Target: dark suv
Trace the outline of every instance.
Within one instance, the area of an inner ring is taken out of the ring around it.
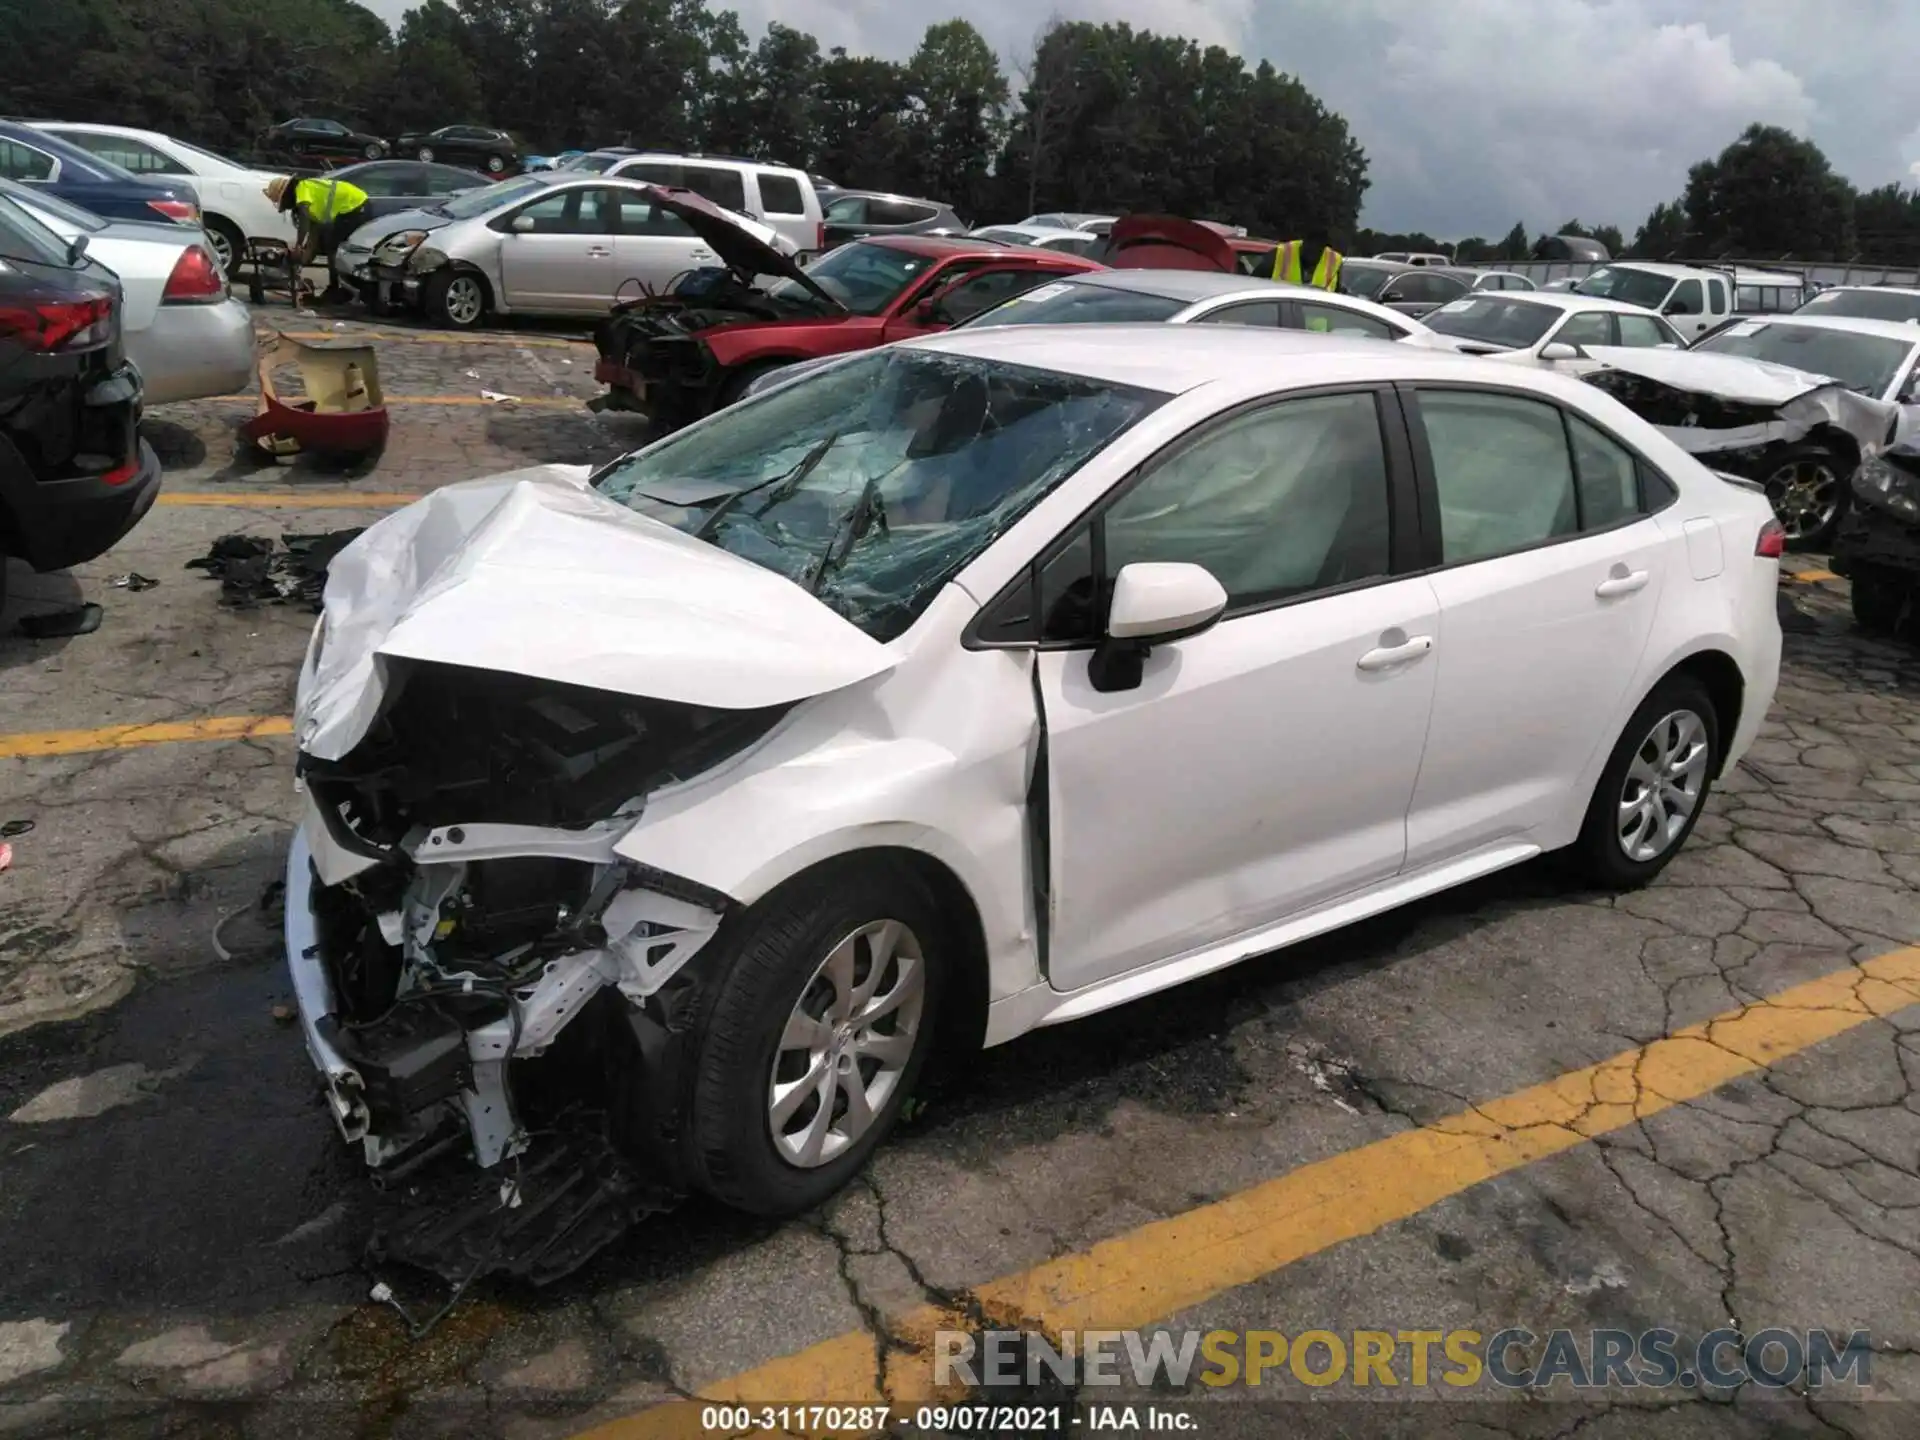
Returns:
[[[4,604],[4,557],[19,557],[43,572],[93,559],[113,545],[142,518],[160,489],[161,469],[153,450],[137,437],[142,391],[139,371],[123,357],[121,331],[122,295],[113,274],[64,243],[12,200],[0,195],[0,385],[0,604]]]
[[[959,236],[966,234],[968,227],[950,207],[939,201],[872,192],[840,190],[823,199],[824,248],[829,249],[853,240],[886,235],[927,234]]]

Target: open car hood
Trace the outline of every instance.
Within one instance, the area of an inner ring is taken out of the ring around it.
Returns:
[[[1865,458],[1884,451],[1901,428],[1901,407],[1857,394],[1830,377],[1743,357],[1698,351],[1592,346],[1585,353],[1604,367],[1582,378],[1618,399],[1693,455],[1720,455],[1798,440],[1817,427],[1832,426],[1851,436]]]
[[[760,234],[746,228],[739,217],[690,190],[661,186],[645,187],[654,203],[682,220],[733,269],[749,282],[765,274],[793,280],[835,309],[844,311],[845,307],[809,277],[799,265],[768,242],[775,233],[770,227],[753,226]]]
[[[787,704],[877,675],[894,663],[887,649],[786,578],[604,499],[585,484],[588,467],[546,464],[443,488],[375,524],[336,556],[329,567],[323,613],[300,680],[295,730],[301,750],[322,760],[340,760],[366,735],[387,692],[389,659],[408,659],[512,673],[565,684],[722,709],[750,709]]]
[[[1204,224],[1172,216],[1156,215],[1129,215],[1115,222],[1109,233],[1103,262],[1113,269],[1176,269],[1236,273],[1237,254],[1220,231]]]

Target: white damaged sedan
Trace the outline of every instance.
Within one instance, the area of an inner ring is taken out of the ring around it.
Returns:
[[[558,1273],[625,1220],[588,1214],[590,1192],[623,1215],[694,1192],[769,1215],[806,1209],[846,1182],[893,1124],[934,1044],[982,1046],[1108,1008],[1532,857],[1564,850],[1591,883],[1622,888],[1650,880],[1685,842],[1715,779],[1753,740],[1777,683],[1777,528],[1764,497],[1716,476],[1604,393],[1550,373],[1360,338],[1207,326],[974,329],[874,351],[738,404],[599,471],[549,465],[444,489],[375,525],[337,558],[300,683],[296,725],[306,809],[288,868],[287,945],[307,1040],[342,1131],[383,1175],[455,1159],[517,1205],[541,1182],[567,1197],[526,1204],[513,1236],[433,1262],[459,1274],[483,1251],[524,1274]]]

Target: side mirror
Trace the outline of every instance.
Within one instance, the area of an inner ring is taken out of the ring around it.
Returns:
[[[1151,647],[1199,634],[1217,622],[1227,606],[1228,595],[1218,580],[1201,565],[1182,562],[1138,562],[1124,566],[1116,577],[1105,637],[1092,655],[1088,673],[1094,689],[1105,694],[1135,688],[1141,683],[1144,659]]]
[[[511,228],[514,233],[523,234],[534,232],[536,226],[536,222],[533,217],[523,214],[515,216],[511,222]]]
[[[84,233],[79,233],[70,241],[67,250],[67,262],[69,266],[77,266],[86,255],[89,241],[88,235]]]
[[[1564,342],[1555,341],[1544,345],[1538,353],[1541,360],[1551,362],[1565,361],[1584,358],[1584,351],[1578,346]]]

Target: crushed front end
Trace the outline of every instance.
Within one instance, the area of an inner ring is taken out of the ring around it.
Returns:
[[[305,1035],[342,1136],[359,1145],[378,1183],[426,1199],[384,1250],[454,1280],[499,1269],[541,1283],[571,1272],[643,1213],[677,1199],[675,1075],[682,1015],[694,988],[686,963],[712,938],[730,904],[725,896],[622,859],[614,850],[656,788],[702,773],[767,734],[783,709],[719,710],[436,662],[393,660],[381,706],[365,736],[338,760],[301,753],[298,771],[308,802],[287,875],[287,949]]]
[[[1920,446],[1908,441],[1863,464],[1853,479],[1853,506],[1843,518],[1833,546],[1831,569],[1850,580],[1854,612],[1865,629],[1890,633],[1905,629],[1911,638],[1920,639]]]

